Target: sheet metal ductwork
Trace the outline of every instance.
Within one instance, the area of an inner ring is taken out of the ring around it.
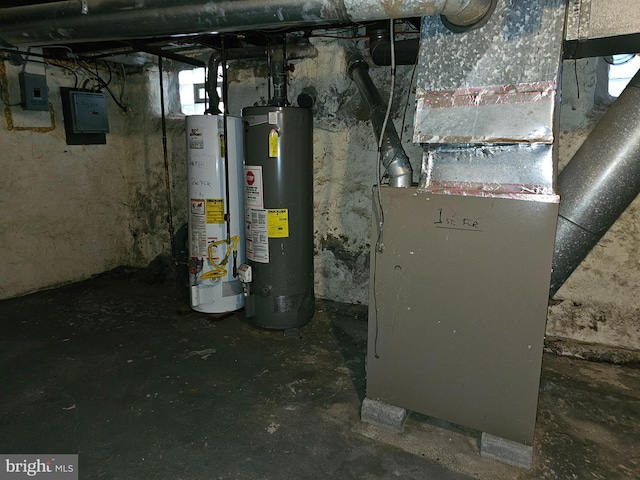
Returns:
[[[377,141],[383,135],[382,152],[382,161],[389,179],[389,185],[393,187],[410,187],[412,183],[412,168],[408,158],[403,148],[395,127],[391,121],[387,122],[384,132],[382,131],[387,108],[386,104],[380,95],[368,72],[369,66],[359,54],[354,53],[349,60],[347,69],[349,77],[354,80],[362,97],[366,102],[369,108],[372,124]]]
[[[402,2],[391,2],[383,0],[275,0],[262,1],[248,0],[223,1],[219,0],[148,0],[137,2],[122,0],[96,0],[85,2],[75,0],[0,9],[0,43],[17,46],[41,46],[56,43],[72,43],[147,38],[185,34],[215,33],[267,28],[301,27],[436,15],[441,15],[451,24],[465,26],[481,21],[491,8],[491,0],[406,0]]]
[[[638,73],[619,97],[611,106],[558,177],[558,186],[561,196],[558,224],[555,245],[550,291],[551,298],[586,256],[640,192],[640,102],[640,73]]]

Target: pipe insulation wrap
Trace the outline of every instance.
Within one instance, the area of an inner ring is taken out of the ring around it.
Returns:
[[[556,236],[550,292],[552,297],[575,269],[640,192],[640,96],[640,71],[635,76],[620,96],[611,106],[558,177],[558,186],[561,196],[558,226]]]
[[[72,43],[136,39],[176,35],[214,33],[270,28],[299,27],[434,15],[442,14],[453,24],[467,25],[475,22],[489,11],[492,0],[405,0],[401,2],[386,0],[270,0],[263,1],[249,0],[222,1],[218,0],[142,0],[134,2],[123,0],[94,0],[88,3],[88,12],[83,13],[80,2],[73,0],[0,9],[0,44],[19,46],[39,46],[57,43]]]

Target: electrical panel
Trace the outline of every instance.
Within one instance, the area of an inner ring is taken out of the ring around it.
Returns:
[[[70,91],[71,102],[72,126],[74,133],[108,133],[109,129],[106,100],[104,94],[95,92],[81,91]]]
[[[106,140],[105,134],[109,132],[109,125],[106,99],[104,94],[95,91],[60,87],[67,144],[72,145],[105,144]]]
[[[19,80],[21,96],[21,105],[23,109],[34,111],[49,111],[48,93],[48,89],[45,75],[33,74],[32,73],[20,72],[19,75]]]

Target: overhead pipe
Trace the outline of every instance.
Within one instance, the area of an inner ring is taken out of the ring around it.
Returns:
[[[558,187],[561,197],[550,290],[550,298],[554,295],[570,275],[640,192],[640,96],[640,71],[634,77],[620,96],[611,106],[558,177]]]
[[[380,66],[387,66],[391,64],[391,40],[388,22],[377,22],[367,26],[366,31],[369,38],[369,51],[373,64]],[[497,0],[490,0],[484,4],[480,13],[478,11],[473,21],[455,22],[450,17],[442,16],[442,21],[444,26],[455,33],[459,33],[473,30],[482,27],[488,22],[494,11],[497,4]],[[398,65],[412,65],[416,63],[418,56],[420,44],[420,38],[411,38],[395,41],[395,63]],[[421,19],[410,19],[410,22],[419,30],[421,27]]]
[[[91,41],[104,41],[151,38],[161,36],[230,32],[234,31],[290,27],[304,27],[381,20],[385,19],[419,17],[440,14],[449,23],[463,27],[481,21],[490,9],[492,0],[406,0],[402,2],[391,2],[384,0],[270,0],[263,1],[247,0],[148,0],[137,2],[126,0],[94,0],[90,2],[69,0],[56,2],[0,9],[0,44],[19,46],[44,46],[57,43],[69,44]]]
[[[368,105],[373,128],[378,143],[382,134],[383,140],[381,154],[384,167],[389,178],[389,184],[393,187],[410,187],[412,183],[412,168],[393,123],[388,120],[384,132],[382,132],[387,106],[368,73],[369,66],[359,54],[354,53],[349,60],[347,70],[349,77],[355,82],[362,97]]]

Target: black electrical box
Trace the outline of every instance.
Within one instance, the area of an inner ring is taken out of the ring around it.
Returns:
[[[106,144],[106,138],[105,134],[109,132],[109,126],[105,94],[88,90],[60,87],[66,137],[68,145]]]
[[[42,75],[23,72],[19,72],[19,80],[21,96],[21,105],[23,109],[34,111],[49,111],[48,94],[48,88],[46,82],[46,76]]]

